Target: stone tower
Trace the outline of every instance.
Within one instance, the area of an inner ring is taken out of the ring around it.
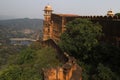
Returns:
[[[111,10],[110,9],[107,13],[107,16],[109,16],[113,17],[114,15],[113,11]]]
[[[53,11],[51,6],[50,5],[46,5],[48,6],[45,6],[44,11],[44,16],[43,29],[43,41],[49,39],[51,36],[51,30],[52,32],[51,23],[51,15]]]

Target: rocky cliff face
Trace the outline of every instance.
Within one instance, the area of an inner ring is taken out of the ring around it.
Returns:
[[[62,51],[56,43],[51,39],[49,40],[43,41],[42,43],[43,47],[45,47],[49,46],[55,49],[57,53],[57,56],[56,56],[59,60],[59,61],[63,63],[63,64],[64,65],[53,68],[43,69],[43,72],[44,80],[82,80],[82,68],[76,63],[76,59],[73,57],[69,56],[66,52],[62,52]]]
[[[80,66],[78,65],[73,57],[67,57],[69,58],[68,62],[67,62],[61,67],[54,68],[46,69],[43,70],[44,74],[44,80],[82,80],[82,70]]]

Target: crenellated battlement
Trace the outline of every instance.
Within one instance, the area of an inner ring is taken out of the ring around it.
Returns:
[[[82,18],[95,19],[112,19],[119,20],[120,18],[120,16],[114,16],[116,15],[112,16],[106,16],[108,15],[104,16],[100,15],[102,16],[97,15],[99,16],[95,15],[96,16],[83,16],[72,14],[56,14],[52,13],[52,17],[51,15],[52,19],[56,17],[60,18],[61,17],[70,18],[68,17],[77,18]]]
[[[120,16],[79,16],[79,18],[83,18],[92,19],[101,19],[99,20],[103,19],[107,19],[106,20],[110,19],[111,21],[111,19],[116,20],[120,20]]]

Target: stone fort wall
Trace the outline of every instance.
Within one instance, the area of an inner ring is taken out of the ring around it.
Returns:
[[[102,40],[115,45],[120,46],[120,16],[115,16],[112,10],[110,10],[108,11],[106,16],[84,16],[72,14],[59,14],[53,13],[52,7],[50,5],[46,5],[48,6],[45,6],[44,11],[44,22],[43,27],[44,25],[43,32],[43,40],[53,39],[53,40],[57,42],[58,41],[60,40],[60,35],[66,30],[66,26],[65,26],[68,22],[73,20],[77,18],[86,19],[88,19],[95,23],[100,23],[98,24],[102,25],[102,28],[104,35],[102,38]]]
[[[115,45],[120,46],[120,15],[119,17],[117,16],[83,16],[73,15],[57,14],[52,14],[51,17],[51,21],[50,19],[52,30],[51,35],[52,33],[51,39],[56,40],[54,41],[59,41],[59,40],[61,33],[63,33],[66,29],[65,25],[70,21],[71,21],[77,18],[86,19],[90,20],[94,23],[99,23],[102,27],[103,32],[104,34],[104,38],[103,36],[102,40]]]

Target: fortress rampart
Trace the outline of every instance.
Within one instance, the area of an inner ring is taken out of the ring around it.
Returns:
[[[47,9],[46,6],[44,11],[45,11],[44,17],[45,17],[44,23],[43,26],[44,24],[43,35],[43,40],[53,39],[54,41],[58,42],[60,40],[60,36],[66,29],[66,25],[68,22],[73,20],[77,18],[86,19],[90,20],[94,23],[99,23],[102,27],[102,28],[104,35],[101,40],[102,41],[104,41],[115,45],[120,46],[120,16],[115,16],[112,11],[108,11],[107,15],[105,16],[84,16],[72,14],[60,14],[52,13],[53,10],[52,9],[50,6],[47,6]]]
[[[65,26],[68,22],[73,20],[77,18],[86,19],[90,20],[94,23],[99,23],[102,27],[103,32],[104,34],[104,38],[103,36],[102,40],[107,42],[118,46],[120,45],[120,40],[119,42],[120,38],[120,17],[116,16],[84,16],[65,14],[52,14],[51,17],[51,27],[53,28],[52,31],[52,36],[51,38],[57,41],[58,41],[61,34],[62,33],[66,30],[66,27]]]
[[[120,16],[79,16],[79,18],[83,18],[92,19],[96,19],[109,20],[120,20]]]

